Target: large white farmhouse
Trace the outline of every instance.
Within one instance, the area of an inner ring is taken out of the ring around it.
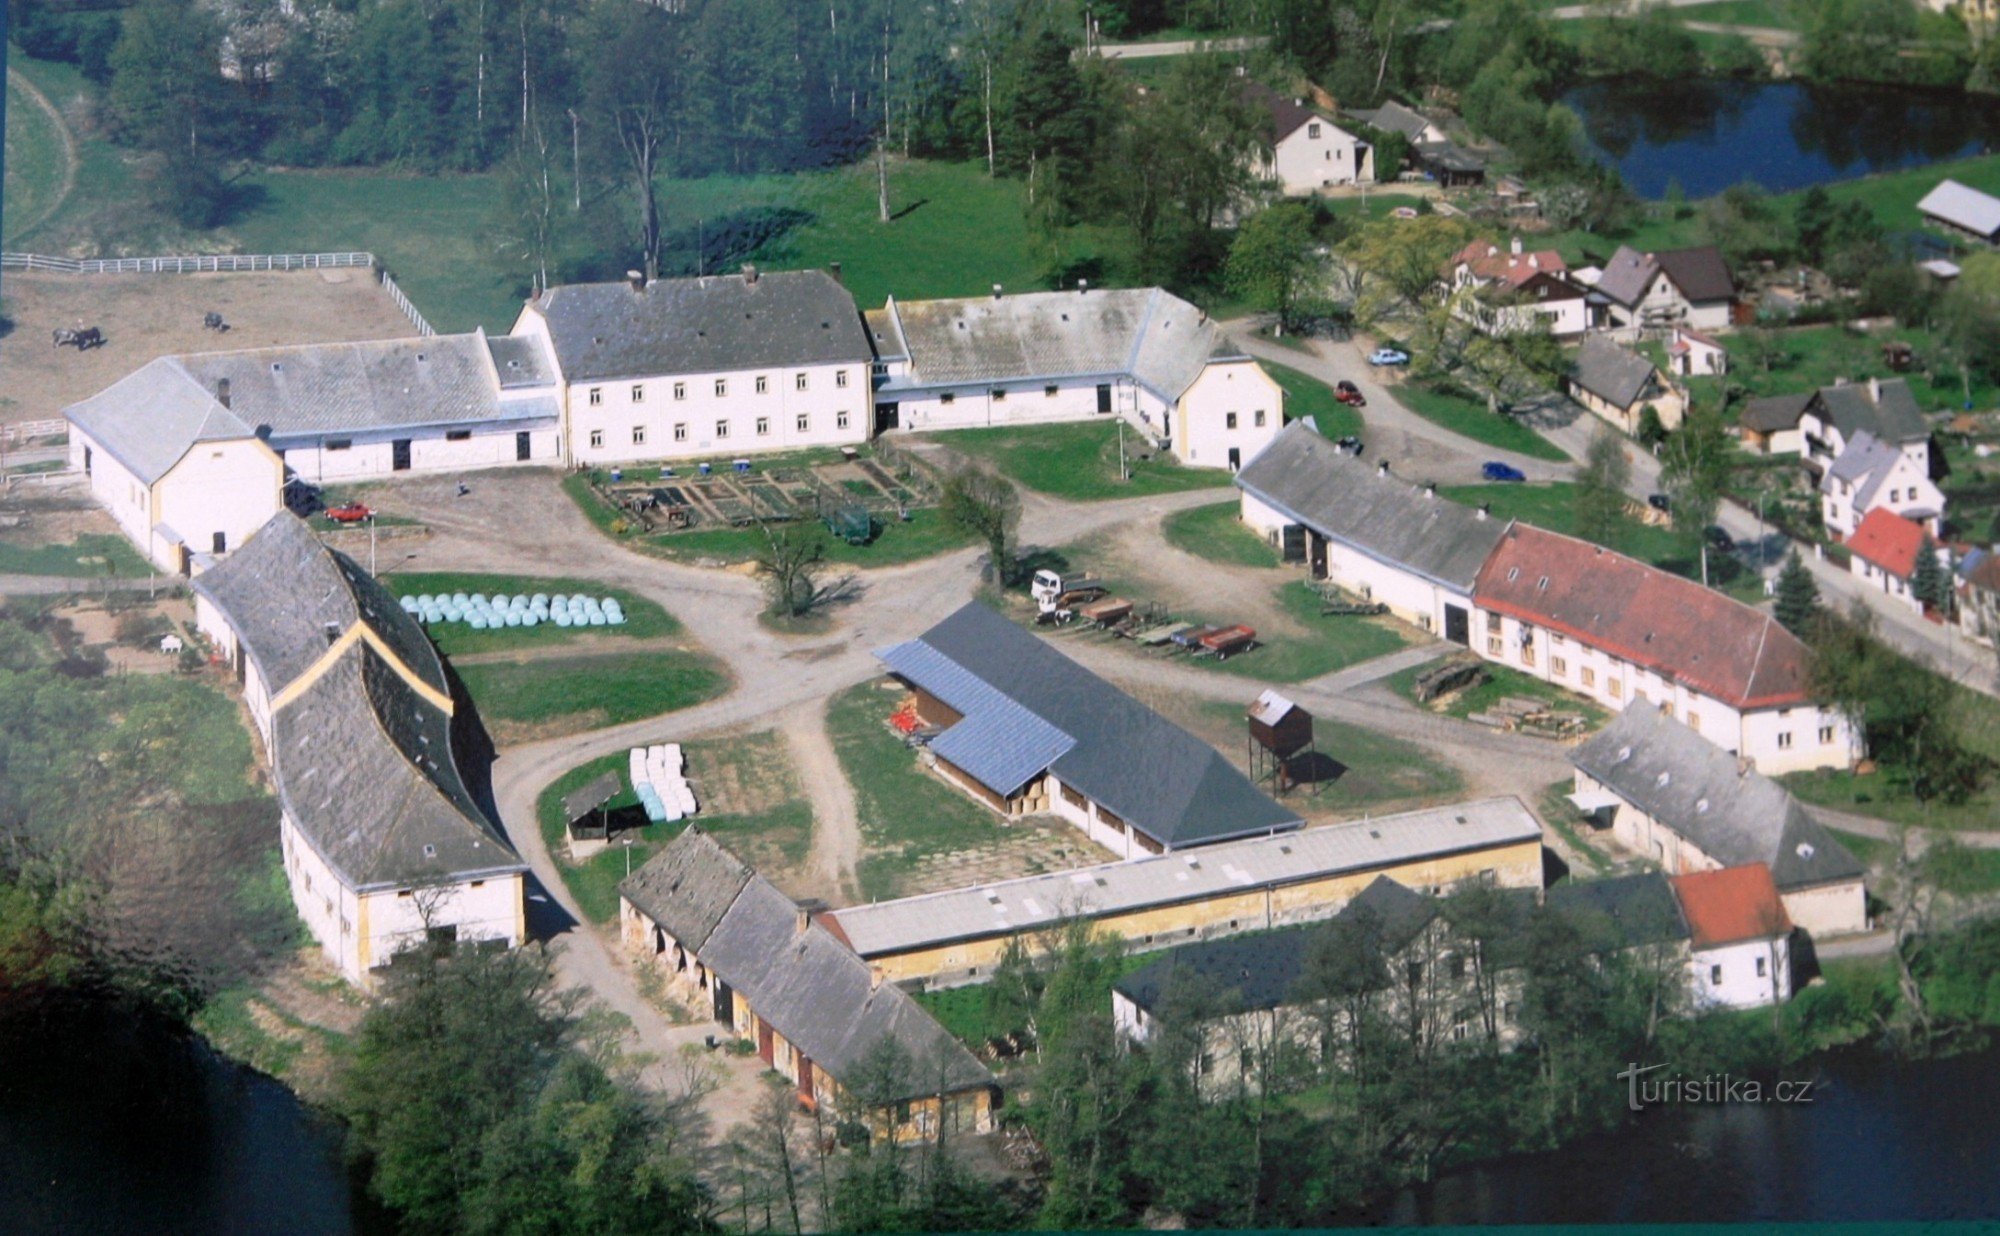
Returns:
[[[543,345],[563,411],[568,463],[599,464],[705,456],[731,456],[863,443],[868,440],[872,354],[854,299],[833,275],[815,270],[761,273],[749,265],[740,274],[649,281],[635,274],[623,282],[554,286],[525,305],[511,334]]]
[[[1277,434],[1284,421],[1283,389],[1251,358],[1235,347],[1203,310],[1161,289],[1091,290],[1005,294],[998,287],[990,297],[889,303],[866,317],[882,376],[875,393],[877,430],[933,430],[1123,418],[1186,465],[1235,469],[1258,454]]]
[[[442,664],[428,637],[392,596],[351,560],[323,545],[299,518],[280,512],[242,548],[193,579],[198,626],[235,670],[249,712],[263,738],[279,803],[284,867],[296,908],[331,963],[351,982],[367,988],[404,950],[457,941],[490,941],[512,947],[525,939],[524,864],[496,829],[465,784],[454,755],[455,706]]]

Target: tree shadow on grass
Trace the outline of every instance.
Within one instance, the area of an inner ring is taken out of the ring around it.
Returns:
[[[661,267],[663,275],[694,276],[730,272],[797,229],[812,223],[817,217],[813,212],[787,206],[759,206],[745,208],[677,230],[663,237]]]
[[[928,204],[929,199],[921,198],[890,214],[890,221],[898,221],[911,214]]]

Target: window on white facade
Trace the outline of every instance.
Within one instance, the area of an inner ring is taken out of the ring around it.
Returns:
[[[1720,986],[1722,983],[1722,967],[1718,964],[1712,964],[1710,968],[1710,981],[1712,986]]]
[[[686,399],[686,384],[683,382],[675,382],[673,388],[673,398],[678,401]]]
[[[942,392],[938,397],[940,405],[949,405],[955,402],[955,393],[951,392]]]
[[[758,375],[755,379],[755,393],[762,394],[768,393],[768,377],[765,375]]]
[[[847,369],[837,370],[835,376],[835,382],[836,388],[843,389],[847,388],[849,383]]]
[[[729,422],[726,420],[718,420],[715,425],[715,437],[719,439],[727,438],[729,435]]]
[[[644,445],[646,441],[646,429],[644,425],[632,426],[631,435],[633,445]]]
[[[1498,636],[1489,636],[1488,643],[1489,654],[1496,657],[1504,655],[1504,648],[1502,639]]]
[[[804,372],[800,372],[795,375],[795,389],[799,391],[806,391],[809,387],[809,375]]]
[[[810,422],[810,418],[808,414],[799,414],[796,418],[796,429],[798,433],[803,434],[809,432]]]
[[[1254,420],[1253,422],[1256,427],[1264,427],[1267,422],[1267,415],[1266,411],[1262,409],[1257,409],[1253,415]]]
[[[1566,662],[1564,658],[1552,656],[1550,665],[1552,677],[1560,678],[1565,677],[1567,672]]]
[[[630,399],[632,403],[642,403],[644,399],[644,389],[643,384],[633,384],[630,389]]]
[[[1231,430],[1237,429],[1238,423],[1238,414],[1234,411],[1225,413],[1225,428]]]
[[[1596,676],[1594,668],[1586,666],[1580,669],[1580,677],[1581,685],[1586,688],[1594,688]]]
[[[1784,732],[1780,732],[1777,736],[1777,747],[1781,750],[1790,750],[1793,744],[1792,734],[1788,731]]]
[[[599,429],[590,430],[589,437],[589,445],[594,448],[601,448],[603,445],[603,431]]]
[[[1760,956],[1755,959],[1755,972],[1758,978],[1766,977],[1768,972],[1767,963],[1767,958]]]
[[[1690,708],[1687,712],[1685,718],[1685,722],[1690,729],[1699,732],[1701,716]]]
[[[849,424],[849,413],[846,411],[839,411],[836,415],[836,428],[842,430],[848,429]]]
[[[1608,691],[1610,696],[1615,699],[1622,698],[1623,694],[1623,686],[1620,680],[1613,679],[1608,681]]]
[[[761,416],[756,418],[755,423],[755,433],[759,436],[767,436],[770,430],[770,422],[768,417]]]
[[[1059,387],[1054,384],[1049,384],[1044,387],[1045,397],[1057,397],[1059,393]]]
[[[597,406],[601,405],[602,399],[602,391],[601,387],[590,387],[587,393],[587,401],[590,406]]]
[[[351,449],[353,443],[348,439],[329,439],[324,444],[324,450],[331,452],[345,451]]]
[[[716,397],[726,397],[727,391],[727,380],[722,378],[717,378],[714,384],[714,392]]]
[[[446,441],[451,442],[458,442],[470,440],[472,434],[470,430],[451,430],[446,432],[445,437]]]
[[[1823,726],[1819,728],[1818,735],[1820,745],[1831,745],[1834,741],[1834,726]]]
[[[1308,138],[1311,140],[1318,140],[1321,135],[1321,125],[1317,122],[1308,124]]]
[[[1007,392],[1001,388],[995,388],[990,392],[990,396],[993,402],[1000,402],[1006,399]]]
[[[675,441],[684,441],[687,439],[688,425],[684,422],[674,424],[673,435]]]

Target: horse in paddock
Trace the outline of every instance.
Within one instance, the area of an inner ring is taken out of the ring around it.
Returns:
[[[52,345],[58,348],[65,345],[75,346],[79,352],[105,344],[105,339],[99,327],[75,328],[55,328],[52,333]]]
[[[205,312],[203,323],[204,329],[225,332],[230,328],[220,313],[213,311]]]

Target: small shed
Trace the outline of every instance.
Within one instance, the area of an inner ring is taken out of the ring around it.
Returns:
[[[605,805],[622,790],[622,783],[615,772],[606,772],[593,779],[580,788],[563,797],[562,804],[570,836],[574,840],[605,840],[608,836],[608,816]]]
[[[1320,779],[1310,773],[1317,763],[1314,736],[1314,719],[1306,709],[1274,690],[1265,689],[1247,710],[1248,742],[1248,760],[1253,781],[1272,780],[1274,792],[1280,795],[1300,780],[1309,780],[1317,793]],[[1293,761],[1300,761],[1302,767],[1295,771]],[[1306,778],[1295,774],[1299,771],[1307,772]]]

